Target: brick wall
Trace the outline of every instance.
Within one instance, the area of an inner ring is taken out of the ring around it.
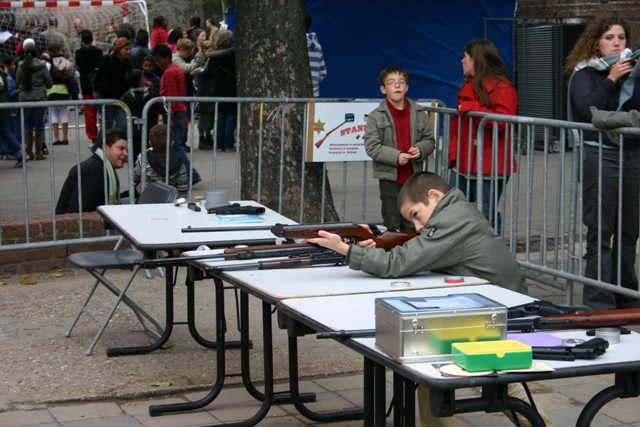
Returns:
[[[0,277],[6,277],[12,275],[46,271],[66,267],[68,255],[78,252],[112,249],[116,243],[113,242],[68,245],[51,248],[41,248],[29,250],[21,250],[0,253]],[[53,241],[53,231],[55,226],[58,240],[76,239],[80,237],[80,229],[82,228],[84,237],[97,237],[106,235],[102,218],[95,212],[83,213],[83,220],[81,226],[78,214],[57,215],[55,225],[51,216],[29,219],[29,233],[31,242],[38,242]],[[1,221],[2,233],[2,245],[9,245],[26,243],[26,225],[24,219],[7,219]]]
[[[629,24],[631,28],[631,35],[629,47],[635,50],[639,48],[637,41],[640,40],[640,1],[636,0],[622,0],[618,1],[610,0],[592,0],[588,1],[564,0],[520,0],[518,3],[518,16],[527,18],[539,16],[542,17],[558,17],[589,16],[598,17],[605,14],[616,15],[621,15]]]

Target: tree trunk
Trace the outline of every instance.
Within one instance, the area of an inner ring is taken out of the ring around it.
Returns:
[[[280,105],[274,103],[256,104],[243,104],[239,120],[242,174],[241,195],[243,199],[259,200],[263,204],[275,210],[279,210],[280,184],[282,179],[282,207],[280,213],[299,222],[310,223],[321,221],[323,180],[321,163],[305,163],[303,157],[304,105],[288,103],[284,106],[285,118],[284,150],[281,156],[281,127],[282,119]],[[276,98],[311,98],[313,93],[305,33],[303,0],[243,0],[236,2],[236,29],[237,93],[239,97]],[[335,221],[339,218],[334,207],[328,180],[325,189],[324,221]],[[300,217],[301,200],[304,200],[304,218]],[[274,119],[267,117],[277,109]],[[300,189],[304,178],[304,195]],[[262,125],[262,147],[259,145]],[[258,186],[259,173],[262,182]]]

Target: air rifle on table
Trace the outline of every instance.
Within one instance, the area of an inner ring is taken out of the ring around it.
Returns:
[[[325,223],[325,224],[275,225],[270,229],[275,236],[292,240],[305,240],[318,237],[318,231],[323,230],[332,233],[337,234],[341,237],[355,242],[367,240],[371,239],[376,243],[376,247],[388,250],[401,245],[407,241],[419,235],[418,233],[390,231],[379,232],[376,226],[369,226],[369,229],[354,223]]]
[[[507,325],[507,331],[513,331],[528,332],[536,330],[573,329],[590,329],[604,327],[617,327],[636,324],[640,324],[640,308],[636,308],[576,313],[524,318],[512,318],[526,306],[534,304],[540,307],[545,306],[545,310],[576,311],[568,307],[556,306],[549,308],[554,305],[543,300],[515,307],[509,309]],[[320,332],[316,333],[317,338],[348,338],[375,337],[375,329],[353,330],[345,330]]]
[[[227,261],[232,261],[279,257],[294,257],[298,258],[320,253],[334,252],[319,246],[306,243],[291,243],[293,244],[271,245],[264,245],[234,248],[227,248],[223,252],[215,254],[207,253],[200,255],[196,255],[180,257],[136,260],[136,264],[141,264],[145,268],[152,268],[171,265],[185,265],[187,261],[206,260],[223,259]]]
[[[271,259],[254,263],[242,263],[210,265],[211,269],[223,271],[248,269],[281,268],[323,264],[331,264],[342,265],[345,257],[321,246],[305,243],[284,243],[277,245],[270,245],[252,246],[240,248],[229,248],[218,254],[206,254],[183,257],[156,259],[137,259],[136,263],[141,264],[146,268],[171,265],[183,265],[188,261],[222,259],[229,261],[281,257],[289,257],[280,259]],[[388,231],[380,232],[377,227],[371,225],[369,229],[353,223],[322,223],[318,224],[286,225],[279,224],[270,227],[273,234],[290,242],[318,237],[318,230],[324,230],[337,234],[346,239],[357,241],[372,239],[379,248],[390,249],[397,246],[418,235],[417,233],[397,232]],[[253,226],[243,227],[235,227],[231,230],[227,227],[200,229],[185,228],[182,232],[205,231],[251,231],[258,228]]]

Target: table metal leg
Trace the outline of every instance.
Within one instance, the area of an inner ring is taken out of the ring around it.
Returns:
[[[506,410],[510,410],[518,413],[524,417],[530,423],[531,427],[545,427],[544,422],[535,408],[531,405],[519,399],[508,396],[508,384],[493,385],[483,386],[482,391],[482,397],[466,399],[455,400],[455,390],[431,390],[430,395],[431,402],[430,403],[432,413],[437,416],[442,417],[451,416],[457,414],[483,411],[486,412],[497,412]]]
[[[611,401],[618,398],[628,398],[640,396],[640,372],[627,372],[625,373],[615,373],[615,385],[607,388],[598,393],[586,404],[581,413],[575,427],[589,427],[597,414],[601,408]]]
[[[218,346],[217,353],[217,367],[218,377],[210,393],[199,401],[176,404],[156,405],[149,407],[150,416],[157,416],[170,413],[188,411],[200,409],[210,404],[219,394],[224,384],[225,375],[225,353],[224,288],[221,281],[216,281],[216,333]],[[221,424],[220,425],[229,426],[248,427],[257,425],[267,414],[272,404],[274,391],[273,368],[273,350],[271,316],[270,305],[263,302],[262,307],[263,336],[264,348],[263,352],[264,364],[264,392],[261,406],[254,416],[242,422]]]
[[[375,407],[374,402],[374,370],[375,364],[370,358],[364,358],[364,366],[363,370],[364,382],[363,400],[364,414],[364,426],[370,426],[374,424]]]
[[[174,302],[173,297],[173,290],[174,284],[172,271],[174,267],[168,266],[165,281],[166,304],[165,309],[166,316],[164,332],[163,333],[156,342],[148,346],[111,348],[107,349],[107,357],[113,357],[127,355],[132,355],[148,353],[160,348],[167,342],[172,332],[174,322],[173,321],[174,312],[173,309]]]
[[[192,267],[188,267],[188,272],[186,281],[187,293],[187,323],[189,331],[194,340],[204,347],[216,349],[218,345],[217,342],[205,339],[199,332],[197,329],[195,317],[195,282],[192,275],[193,271]],[[233,341],[225,343],[226,348],[240,348],[241,345],[240,341]],[[217,285],[223,286],[222,281],[217,278],[213,278],[214,282]],[[224,319],[224,326],[226,332],[226,319]]]
[[[346,420],[360,420],[364,418],[364,413],[363,409],[358,409],[326,413],[320,413],[312,411],[304,405],[303,400],[304,400],[299,391],[299,378],[298,355],[297,336],[289,336],[288,340],[289,368],[289,384],[291,400],[299,413],[308,419],[320,422],[330,422]],[[315,401],[315,394],[312,399]]]
[[[401,375],[394,372],[393,377],[394,388],[393,403],[394,426],[399,427],[413,427],[415,424],[415,383],[407,379]]]
[[[374,425],[377,427],[386,427],[386,374],[384,366],[376,363],[374,366],[374,410],[375,416]]]

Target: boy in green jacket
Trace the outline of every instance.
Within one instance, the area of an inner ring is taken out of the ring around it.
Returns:
[[[431,172],[420,172],[410,176],[398,194],[398,211],[414,225],[419,235],[388,251],[376,248],[373,240],[362,241],[355,245],[346,244],[339,235],[322,231],[318,232],[319,237],[307,241],[323,246],[347,256],[349,268],[362,271],[380,277],[402,277],[426,270],[435,271],[458,276],[475,276],[483,278],[496,285],[521,293],[527,293],[526,284],[518,264],[501,237],[497,235],[482,213],[468,201],[460,190],[451,187],[445,179]],[[429,389],[420,386],[418,392],[421,422],[422,426],[455,426],[454,417],[438,418],[432,416],[429,407]],[[526,401],[524,389],[520,384],[509,384],[509,395]],[[539,412],[548,427],[555,425],[538,407]],[[521,426],[531,425],[522,417],[517,416]],[[506,416],[513,417],[508,410]]]

